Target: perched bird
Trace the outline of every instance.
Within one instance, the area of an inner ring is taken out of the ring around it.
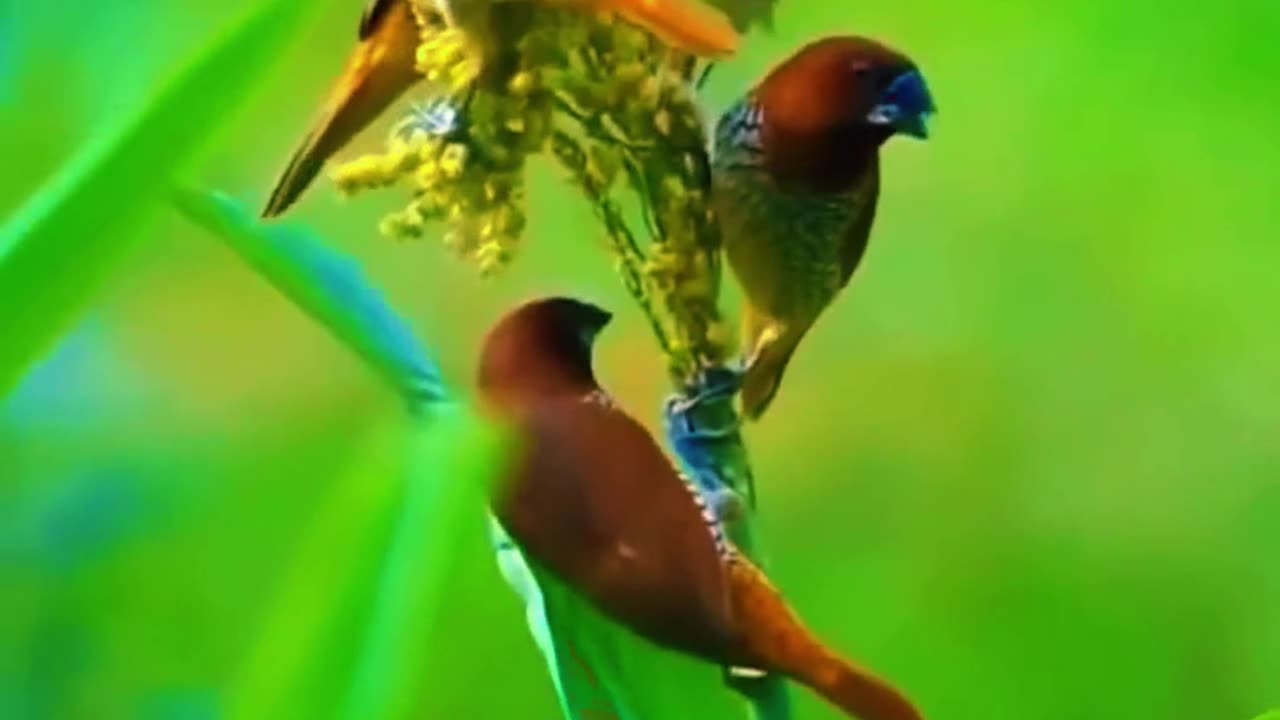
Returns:
[[[713,202],[721,223],[727,259],[744,292],[743,332],[745,361],[742,392],[743,414],[756,419],[766,410],[777,391],[788,362],[806,332],[849,281],[865,251],[874,218],[880,186],[879,147],[895,134],[926,138],[926,120],[936,109],[921,73],[909,58],[875,41],[859,37],[830,37],[807,45],[772,70],[746,97],[726,112],[716,126],[713,155]]]
[[[868,720],[919,720],[920,714],[901,693],[881,679],[835,654],[808,631],[759,569],[736,551],[699,495],[681,477],[646,429],[616,405],[596,381],[592,365],[594,339],[610,320],[610,314],[590,304],[563,298],[534,301],[508,314],[488,334],[479,360],[478,384],[488,410],[516,430],[519,450],[491,499],[496,517],[530,560],[567,583],[606,614],[651,642],[727,667],[779,673],[806,685],[851,716]]]
[[[492,11],[498,6],[535,2],[590,11],[613,13],[650,31],[675,48],[700,56],[723,56],[736,50],[739,34],[726,16],[696,0],[493,0],[369,0],[359,25],[358,45],[331,90],[318,120],[292,157],[276,184],[262,215],[271,218],[285,212],[309,186],[328,159],[381,114],[393,102],[422,79],[415,65],[422,23],[446,23],[460,30],[479,66],[493,64],[504,43],[512,42],[493,21]]]

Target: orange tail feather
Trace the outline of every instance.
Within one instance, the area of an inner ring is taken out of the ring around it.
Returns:
[[[807,686],[850,716],[864,720],[923,720],[923,716],[901,692],[871,672],[842,658],[829,649],[805,627],[760,570],[744,559],[735,559],[730,566],[731,593],[736,620],[744,633],[741,639],[745,656],[766,670],[786,675]]]
[[[739,34],[726,15],[698,0],[605,0],[600,4],[631,22],[648,30],[673,47],[697,56],[721,57],[733,54],[738,49],[740,42]]]
[[[409,2],[397,2],[362,41],[330,92],[320,119],[296,151],[279,179],[263,212],[265,218],[277,216],[292,206],[319,173],[326,161],[342,148],[359,132],[371,123],[394,101],[420,79],[415,66],[419,31]]]

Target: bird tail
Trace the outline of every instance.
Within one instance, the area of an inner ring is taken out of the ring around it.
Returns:
[[[720,11],[699,0],[605,0],[603,5],[623,18],[652,32],[672,47],[697,56],[720,57],[730,55],[738,49],[740,37],[732,22]]]
[[[743,337],[750,343],[742,383],[741,394],[743,413],[748,419],[758,420],[768,408],[778,391],[788,364],[798,345],[803,333],[779,327],[747,307]]]
[[[759,569],[743,558],[732,561],[729,574],[736,621],[745,633],[741,640],[745,655],[766,670],[783,674],[810,688],[851,717],[867,720],[924,720],[922,716],[906,696],[887,682],[866,669],[840,657],[827,647],[806,628]]]
[[[277,216],[291,207],[319,173],[326,161],[380,114],[420,78],[415,66],[419,33],[410,2],[396,2],[374,28],[370,28],[330,92],[321,116],[294,154],[278,180],[262,214],[266,219]]]

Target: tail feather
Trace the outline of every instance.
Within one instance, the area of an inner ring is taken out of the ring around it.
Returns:
[[[409,2],[396,2],[367,32],[342,74],[331,90],[321,117],[296,151],[277,182],[263,213],[268,218],[279,215],[291,207],[316,177],[326,162],[359,132],[372,122],[395,100],[420,79],[415,67],[418,27]]]
[[[831,668],[823,674],[834,679],[830,684],[820,685],[809,683],[812,688],[830,702],[852,716],[869,720],[923,720],[923,717],[907,698],[885,681],[866,670],[846,661],[834,659]]]
[[[648,30],[673,47],[697,56],[720,57],[731,55],[739,48],[740,35],[726,14],[698,0],[606,0],[605,6],[625,19]]]
[[[755,420],[760,418],[768,408],[779,390],[782,379],[789,362],[797,347],[799,338],[792,338],[789,334],[777,337],[767,338],[757,343],[743,376],[741,394],[743,413],[748,419]]]
[[[742,650],[748,663],[789,677],[809,687],[851,717],[867,720],[923,720],[923,716],[905,695],[870,671],[842,658],[829,649],[806,628],[759,569],[744,559],[735,559],[730,566],[731,595],[736,619],[743,631]]]

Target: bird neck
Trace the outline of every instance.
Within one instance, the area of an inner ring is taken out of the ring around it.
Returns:
[[[766,165],[777,184],[788,189],[825,193],[845,192],[862,183],[869,173],[878,171],[878,150],[890,135],[884,129],[860,123],[856,125],[834,127],[810,132],[790,132],[785,128],[766,128],[764,143]]]
[[[487,363],[481,369],[478,385],[483,395],[492,403],[502,406],[525,406],[556,398],[585,396],[597,392],[600,388],[589,363],[566,363],[563,358],[543,356],[531,353],[527,353],[511,358],[512,362]]]

